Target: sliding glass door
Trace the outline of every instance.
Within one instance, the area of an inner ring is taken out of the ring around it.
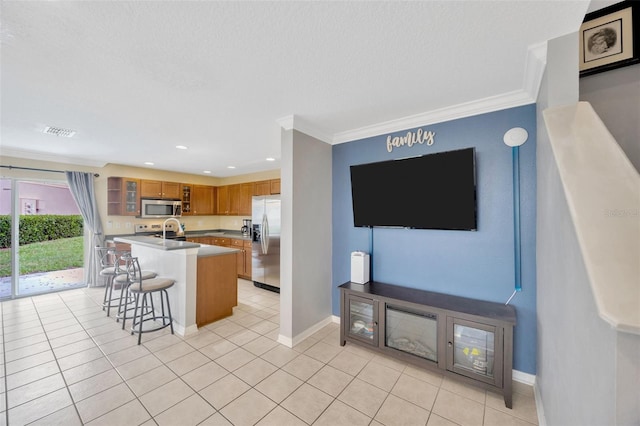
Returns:
[[[0,218],[0,299],[38,294],[71,288],[85,286],[83,275],[83,220],[65,182],[55,181],[35,181],[2,179],[0,183],[2,187]]]

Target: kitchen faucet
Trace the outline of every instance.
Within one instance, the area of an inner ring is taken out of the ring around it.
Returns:
[[[176,218],[172,217],[170,217],[164,221],[162,226],[163,234],[163,240],[166,240],[166,226],[167,222],[171,221],[175,221],[177,223],[178,227],[177,235],[182,235],[183,233],[182,227],[180,223]]]

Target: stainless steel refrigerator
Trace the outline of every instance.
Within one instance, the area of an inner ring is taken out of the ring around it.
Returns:
[[[268,195],[264,196],[253,196],[252,201],[252,276],[255,286],[278,292],[280,291],[280,253],[281,201],[279,195]]]

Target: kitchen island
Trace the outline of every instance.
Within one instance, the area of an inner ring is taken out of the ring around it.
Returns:
[[[174,325],[174,331],[183,337],[196,332],[198,327],[232,314],[232,308],[237,305],[236,253],[238,249],[201,244],[183,241],[167,240],[145,236],[114,237],[115,242],[130,244],[132,256],[138,257],[142,269],[155,271],[159,276],[174,279],[176,283],[168,290]]]

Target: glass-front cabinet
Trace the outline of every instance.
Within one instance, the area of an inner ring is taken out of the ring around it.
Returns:
[[[192,214],[191,197],[191,185],[186,184],[182,184],[182,215],[190,215]]]
[[[341,315],[340,342],[342,346],[348,343],[365,344],[384,354],[456,379],[472,379],[486,388],[492,388],[502,391],[506,408],[512,408],[512,380],[513,328],[516,322],[515,309],[509,305],[375,282],[371,281],[363,285],[351,282],[347,282],[339,286]]]
[[[347,308],[349,313],[345,331],[348,336],[359,341],[376,346],[378,345],[378,302],[372,299],[362,298],[354,295],[350,295],[346,297]]]
[[[136,216],[140,214],[140,200],[139,179],[120,177],[109,177],[108,182],[107,191],[108,215],[121,215]]]
[[[125,191],[125,215],[137,215],[140,213],[139,190],[139,184],[138,180],[130,179],[124,179]]]
[[[496,349],[501,347],[500,335],[494,326],[474,322],[452,317],[447,317],[447,369],[466,376],[491,384],[502,383],[502,367],[500,362],[501,356],[496,356]]]

